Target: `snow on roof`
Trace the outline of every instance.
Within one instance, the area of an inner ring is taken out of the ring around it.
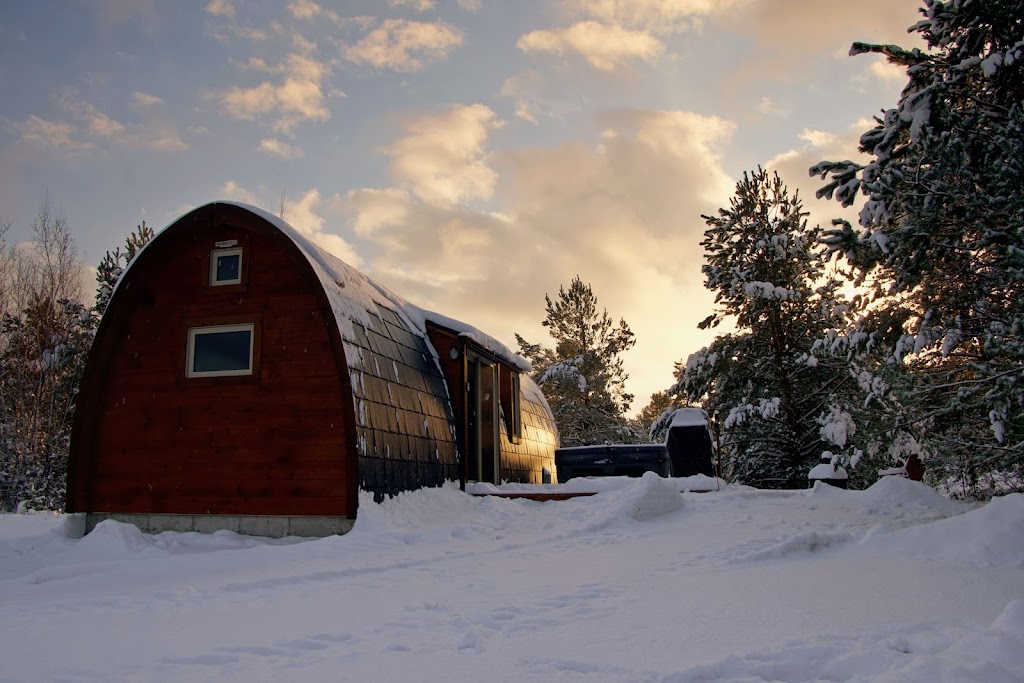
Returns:
[[[812,468],[808,474],[808,480],[831,479],[839,480],[848,479],[848,474],[844,467],[836,467],[828,463],[821,463]]]
[[[379,305],[393,309],[403,320],[411,331],[429,342],[425,323],[429,321],[456,332],[460,337],[473,342],[502,360],[527,373],[531,370],[531,364],[499,341],[468,324],[414,305],[331,254],[324,251],[282,219],[257,207],[233,201],[218,202],[240,207],[257,215],[273,225],[290,238],[307,258],[324,287],[329,299],[342,336],[346,340],[356,342],[352,321],[368,326],[370,313]]]
[[[496,339],[472,326],[441,314],[427,310],[406,302],[405,307],[406,314],[425,328],[424,322],[428,321],[457,333],[462,338],[471,341],[502,360],[527,373],[532,370],[530,363],[520,355],[512,352],[508,347]]]
[[[708,426],[708,417],[705,411],[699,408],[679,408],[672,415],[670,427],[677,427]]]

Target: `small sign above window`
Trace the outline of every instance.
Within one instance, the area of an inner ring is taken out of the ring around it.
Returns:
[[[210,254],[210,286],[216,286],[240,284],[242,280],[242,256],[243,250],[239,248],[213,250]]]
[[[228,248],[237,246],[239,240],[234,239],[221,241],[216,242],[214,246],[217,248]]]
[[[191,378],[202,377],[235,376],[251,375],[253,371],[253,346],[254,324],[240,324],[189,328],[188,338],[187,361],[186,375]]]

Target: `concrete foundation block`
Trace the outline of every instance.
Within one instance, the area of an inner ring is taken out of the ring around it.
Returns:
[[[152,514],[148,516],[146,528],[140,527],[144,532],[154,534],[160,533],[164,531],[185,532],[194,531],[194,527],[195,523],[193,515],[159,514]]]
[[[289,535],[308,537],[323,537],[347,533],[352,527],[354,521],[341,517],[297,517],[290,517]]]
[[[201,533],[214,533],[221,530],[226,530],[240,533],[240,519],[238,516],[226,515],[193,515],[193,526],[192,530]]]
[[[326,516],[201,515],[181,514],[115,513],[82,513],[78,522],[83,535],[94,530],[99,523],[108,519],[135,525],[143,533],[156,534],[164,531],[214,533],[220,530],[228,530],[247,535],[281,538],[286,536],[321,537],[346,533],[352,529],[355,521],[344,517]]]

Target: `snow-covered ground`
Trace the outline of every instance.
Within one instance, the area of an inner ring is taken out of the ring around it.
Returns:
[[[822,486],[810,491],[768,492],[733,486],[708,493],[677,493],[686,483],[649,476],[638,480],[610,480],[597,496],[554,502],[472,497],[453,488],[408,493],[378,506],[364,500],[354,532],[340,538],[270,541],[227,533],[143,535],[131,526],[106,521],[82,540],[67,537],[68,520],[56,515],[0,515],[0,681],[590,681],[805,680],[1018,681],[1024,678],[1024,494],[1013,494],[980,506],[951,502],[920,483],[889,477],[865,492],[849,492]]]

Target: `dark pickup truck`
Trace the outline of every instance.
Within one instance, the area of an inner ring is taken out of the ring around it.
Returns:
[[[671,462],[667,448],[664,444],[626,444],[624,445],[598,445],[558,448],[555,452],[555,459],[558,481],[563,483],[574,477],[601,476],[624,476],[639,477],[650,470],[664,477],[672,476]]]

